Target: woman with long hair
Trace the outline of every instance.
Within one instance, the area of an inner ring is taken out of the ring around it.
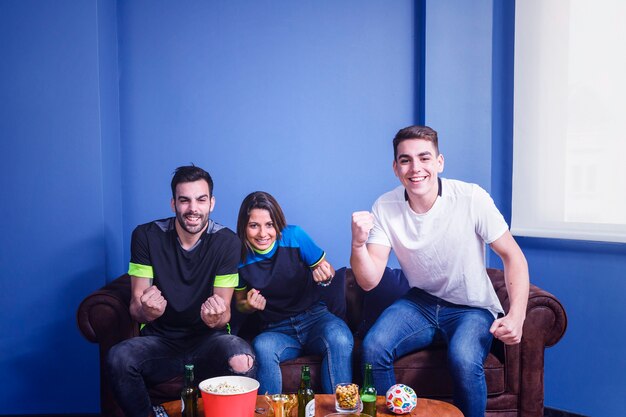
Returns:
[[[351,332],[345,322],[330,312],[321,299],[321,286],[329,284],[336,271],[326,259],[326,254],[299,226],[287,225],[282,209],[275,198],[268,193],[257,191],[248,195],[241,204],[237,224],[237,232],[242,242],[241,262],[239,266],[240,285],[235,292],[238,310],[247,313],[257,312],[261,320],[262,331],[253,341],[258,368],[257,377],[260,383],[260,393],[280,394],[283,386],[279,363],[307,354],[316,354],[322,356],[321,377],[322,390],[326,393],[333,393],[336,383],[352,381],[352,356],[353,340]]]

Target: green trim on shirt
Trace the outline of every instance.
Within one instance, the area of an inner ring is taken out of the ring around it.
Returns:
[[[237,272],[233,274],[223,275],[216,275],[214,285],[214,287],[227,288],[234,288],[238,286],[239,282],[239,277]]]
[[[271,245],[270,247],[264,250],[259,250],[252,246],[252,248],[256,253],[261,254],[263,255],[268,253],[271,252],[276,244],[276,239]]]
[[[129,265],[128,275],[144,278],[154,278],[154,274],[152,266],[147,265],[143,265],[130,262]]]

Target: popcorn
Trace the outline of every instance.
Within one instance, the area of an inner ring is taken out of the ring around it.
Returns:
[[[341,409],[346,410],[353,410],[357,407],[359,400],[359,395],[358,386],[355,384],[339,384],[336,388],[336,406]]]
[[[216,385],[208,385],[206,388],[207,392],[218,394],[232,394],[243,393],[247,391],[243,386],[236,384],[232,384],[228,382],[223,382]]]

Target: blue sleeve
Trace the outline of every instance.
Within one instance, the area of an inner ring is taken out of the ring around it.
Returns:
[[[316,244],[306,232],[298,226],[287,226],[283,232],[284,236],[287,240],[292,240],[299,248],[301,260],[308,266],[313,267],[322,260],[325,254],[323,250],[319,247]]]

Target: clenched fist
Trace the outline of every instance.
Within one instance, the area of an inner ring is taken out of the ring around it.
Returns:
[[[250,308],[254,310],[264,310],[266,305],[266,301],[265,297],[263,297],[259,291],[253,288],[247,294],[247,302]]]
[[[494,321],[490,329],[490,331],[494,337],[502,341],[504,344],[511,345],[520,343],[522,336],[524,319],[516,319],[507,315]]]
[[[153,285],[145,289],[139,300],[143,314],[148,322],[155,320],[164,314],[167,303],[161,292],[157,287]]]
[[[371,212],[365,211],[360,211],[352,213],[352,247],[361,247],[366,244],[368,239],[369,233],[373,227],[374,223],[374,217]]]
[[[222,297],[221,298],[218,294],[214,294],[204,302],[201,307],[201,317],[204,322],[208,327],[213,328],[220,324],[223,315],[226,313],[227,309],[226,305]]]

